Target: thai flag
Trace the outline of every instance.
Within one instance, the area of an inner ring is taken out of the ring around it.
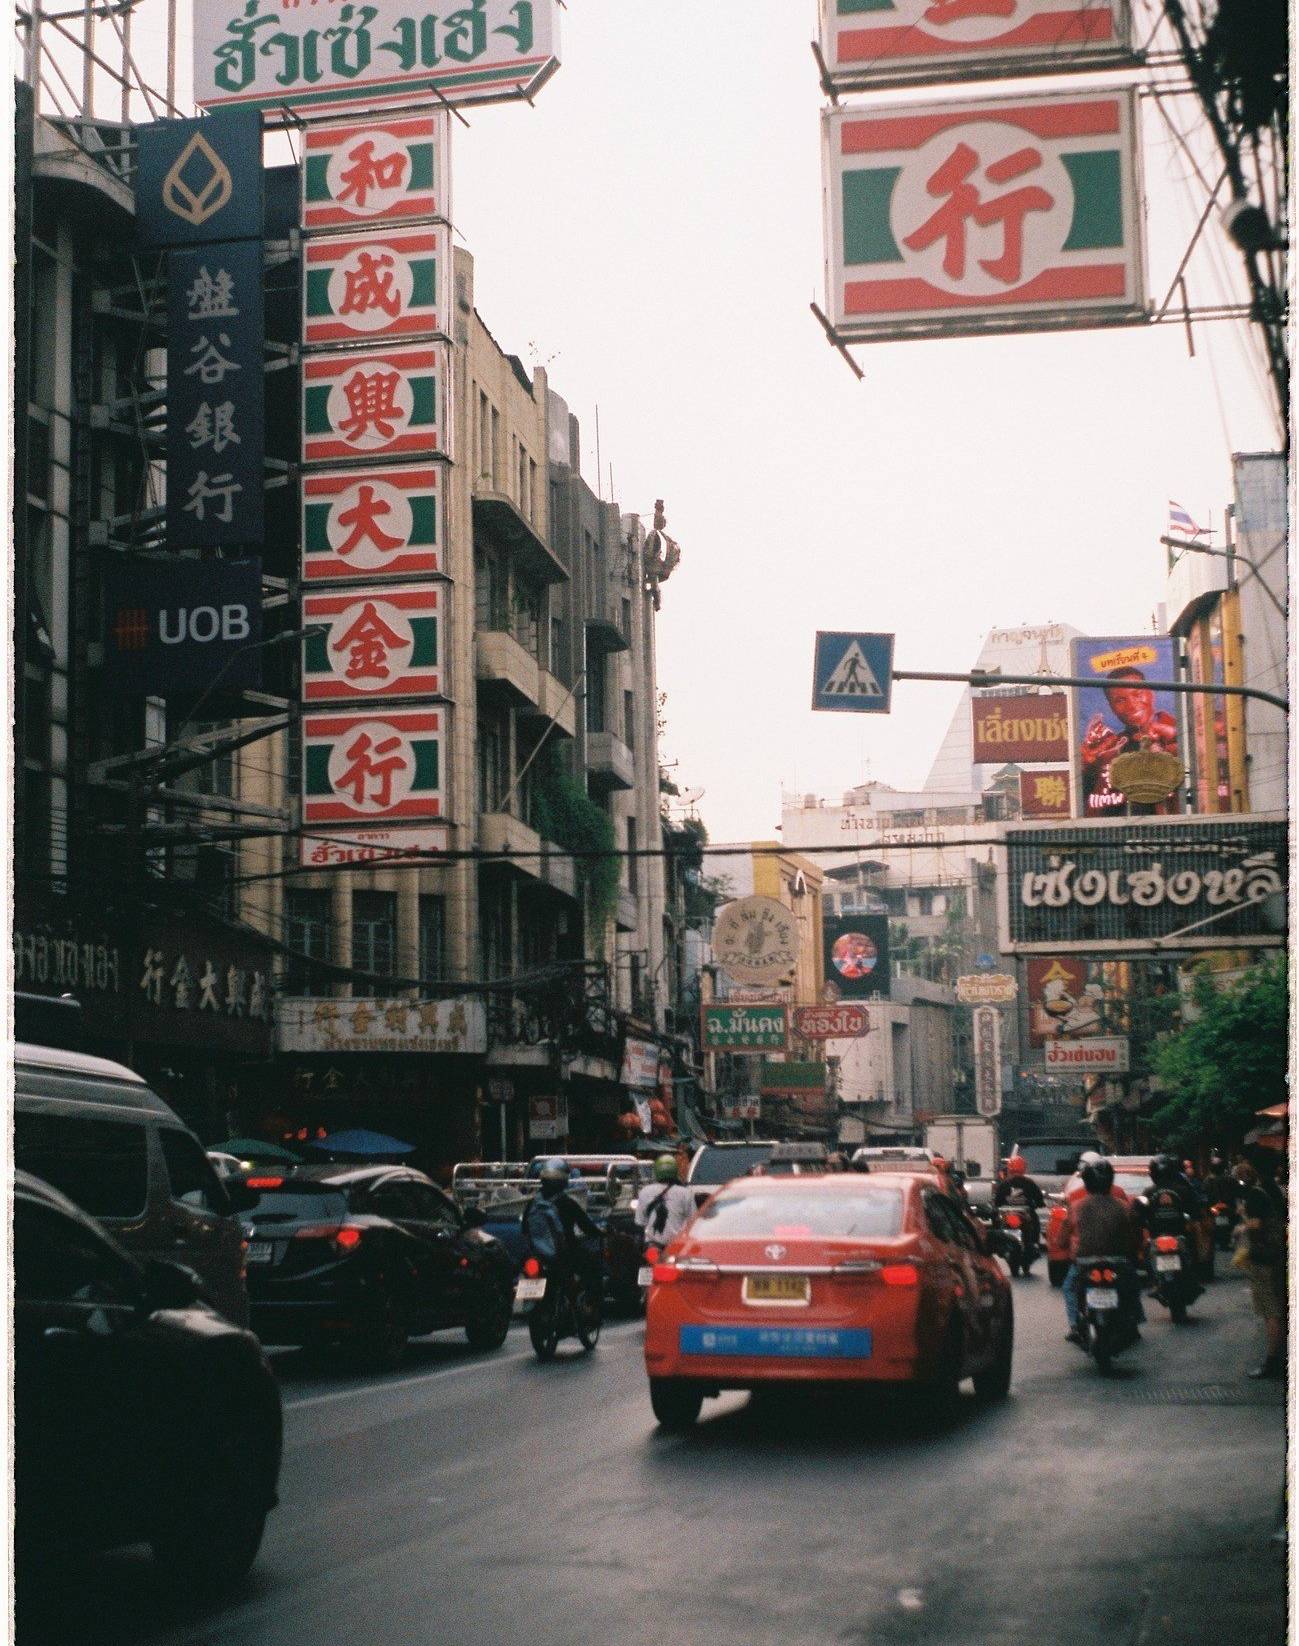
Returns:
[[[1169,517],[1169,534],[1189,538],[1196,538],[1210,534],[1208,530],[1197,525],[1187,511],[1179,504],[1171,500],[1168,505]]]

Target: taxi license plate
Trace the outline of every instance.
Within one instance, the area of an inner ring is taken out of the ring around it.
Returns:
[[[645,1287],[651,1285],[653,1273],[652,1267],[647,1265],[640,1268],[638,1272],[638,1286]]]
[[[274,1260],[274,1243],[268,1240],[254,1240],[249,1242],[245,1256],[246,1264],[271,1264]]]
[[[1119,1297],[1116,1289],[1108,1288],[1089,1289],[1087,1296],[1089,1308],[1105,1310],[1114,1309],[1119,1306]]]
[[[1181,1271],[1181,1258],[1177,1256],[1157,1256],[1156,1261],[1156,1271],[1162,1273],[1169,1273]]]
[[[745,1276],[743,1284],[743,1299],[746,1304],[762,1305],[804,1306],[810,1304],[811,1288],[810,1276],[802,1275],[778,1274],[751,1274]]]
[[[516,1286],[516,1302],[527,1302],[540,1300],[545,1295],[547,1280],[543,1277],[534,1279],[530,1278],[521,1279]]]

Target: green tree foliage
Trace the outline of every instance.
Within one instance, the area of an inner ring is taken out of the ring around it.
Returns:
[[[1207,971],[1195,977],[1192,994],[1194,1016],[1177,1032],[1164,1036],[1154,1048],[1152,1063],[1168,1096],[1153,1117],[1154,1128],[1162,1139],[1179,1148],[1204,1140],[1225,1144],[1238,1142],[1256,1123],[1256,1111],[1287,1099],[1288,1005],[1287,971],[1284,957],[1278,957],[1250,971],[1239,983],[1219,991]]]

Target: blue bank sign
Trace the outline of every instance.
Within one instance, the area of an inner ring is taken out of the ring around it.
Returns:
[[[142,247],[164,248],[261,237],[263,230],[262,116],[256,109],[222,110],[206,118],[154,122],[137,128],[137,168],[135,180],[137,240]]]
[[[819,630],[816,636],[812,706],[814,710],[877,713],[889,713],[891,706],[894,635],[885,634]]]
[[[203,692],[219,680],[223,689],[251,688],[260,685],[262,619],[260,559],[225,561],[174,558],[110,562],[105,574],[104,683],[122,694],[190,695]]]

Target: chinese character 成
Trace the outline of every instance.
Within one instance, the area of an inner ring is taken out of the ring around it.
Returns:
[[[184,375],[196,375],[205,386],[220,384],[228,373],[242,369],[238,362],[221,353],[221,348],[230,349],[232,345],[228,333],[222,332],[218,334],[219,347],[204,335],[189,351],[195,358],[192,364],[184,368]]]
[[[971,221],[983,228],[1000,222],[1003,230],[1003,250],[995,258],[979,259],[979,266],[991,277],[1011,286],[1019,282],[1022,273],[1025,216],[1031,211],[1047,211],[1055,204],[1052,196],[1040,186],[1028,185],[985,199],[970,178],[980,169],[980,158],[973,148],[962,140],[926,182],[929,195],[944,200],[935,212],[903,242],[913,251],[922,251],[942,240],[945,244],[942,268],[952,281],[965,278],[967,259],[967,223]],[[1040,150],[1027,146],[982,168],[989,182],[1002,185],[1041,167],[1043,157]]]
[[[353,507],[338,514],[337,521],[340,526],[351,528],[349,537],[339,545],[337,552],[341,557],[351,553],[366,539],[383,553],[401,547],[402,540],[384,532],[378,523],[381,518],[392,513],[391,504],[375,495],[374,486],[362,483],[357,489],[357,500]]]
[[[405,769],[407,764],[406,754],[401,751],[401,738],[395,734],[376,743],[363,730],[345,751],[349,764],[334,786],[340,790],[350,790],[356,803],[361,806],[369,799],[381,806],[391,804],[394,773]],[[375,786],[372,792],[371,781]]]
[[[199,521],[206,520],[206,503],[219,499],[219,505],[214,514],[216,520],[228,524],[233,521],[234,496],[244,489],[241,483],[235,482],[231,473],[209,476],[206,471],[200,471],[188,489],[189,501],[183,505],[184,512],[193,512]]]
[[[232,277],[225,269],[219,269],[214,277],[206,267],[202,266],[196,279],[185,295],[191,320],[203,318],[236,318],[240,311],[233,305],[234,285]]]
[[[365,250],[357,254],[357,267],[345,271],[345,291],[339,311],[340,315],[363,314],[375,309],[381,310],[391,318],[396,318],[401,308],[401,296],[393,287],[393,269],[396,259],[390,254],[375,255]]]
[[[401,379],[398,372],[375,371],[368,376],[363,370],[356,370],[343,386],[348,408],[348,416],[340,426],[340,432],[353,441],[358,439],[372,428],[385,439],[391,439],[396,432],[396,424],[402,413],[395,400]]]
[[[242,444],[241,436],[234,429],[235,406],[228,400],[214,407],[206,401],[201,402],[192,420],[186,427],[185,432],[190,436],[190,450],[198,450],[209,444],[218,455],[231,444]]]
[[[345,186],[338,196],[340,204],[351,200],[360,210],[365,208],[367,196],[372,189],[389,190],[401,185],[408,158],[404,153],[375,157],[373,139],[365,139],[346,155],[351,165],[340,174]]]
[[[346,673],[348,679],[389,679],[388,651],[403,647],[405,639],[382,620],[373,602],[367,600],[355,620],[337,640],[332,642],[332,649],[339,652],[350,651]]]

